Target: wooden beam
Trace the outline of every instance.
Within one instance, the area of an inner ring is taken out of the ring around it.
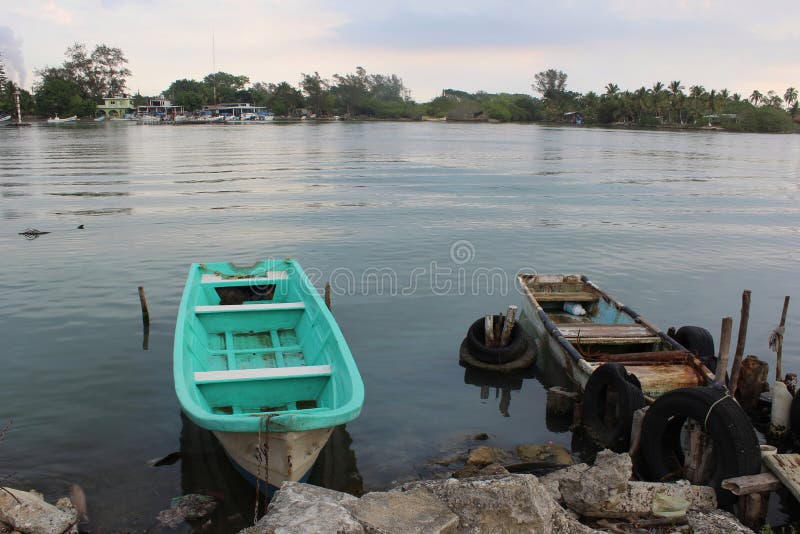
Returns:
[[[732,317],[726,317],[722,319],[719,352],[715,378],[715,382],[721,384],[725,384],[725,375],[726,375],[730,349],[730,345],[732,330]]]
[[[780,488],[782,485],[781,481],[771,472],[759,473],[761,474],[742,476],[723,480],[721,484],[722,488],[730,491],[735,495],[739,496],[768,491],[774,491]]]
[[[741,369],[741,364],[744,353],[749,319],[749,313],[751,297],[751,290],[744,290],[742,297],[742,305],[740,315],[740,320],[736,347],[730,377],[730,386],[731,394],[734,395],[738,386],[738,379]]]

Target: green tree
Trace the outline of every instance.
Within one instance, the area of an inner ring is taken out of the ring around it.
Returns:
[[[203,84],[208,88],[208,94],[211,95],[211,101],[214,103],[232,102],[236,100],[237,92],[244,89],[250,80],[247,76],[241,75],[235,75],[219,71],[215,73],[208,74],[203,80]]]
[[[185,79],[180,79],[175,81],[165,90],[163,94],[172,100],[174,104],[182,106],[189,111],[195,111],[202,108],[208,101],[208,87],[203,83],[195,80]]]
[[[312,108],[317,116],[321,116],[323,112],[323,103],[327,103],[324,97],[328,91],[330,85],[329,81],[320,77],[319,73],[315,71],[313,75],[302,73],[302,79],[300,83],[301,88],[308,98],[308,107]],[[325,111],[329,111],[327,108]]]
[[[565,92],[566,88],[567,74],[559,70],[552,68],[535,74],[534,79],[533,89],[541,94],[544,99],[549,99],[557,98]]]
[[[37,73],[42,77],[59,78],[74,82],[80,89],[84,97],[92,98],[98,100],[108,96],[120,95],[124,93],[126,88],[126,79],[131,75],[131,71],[125,66],[128,62],[121,49],[101,44],[97,45],[91,53],[87,52],[86,44],[76,43],[67,48],[65,55],[66,59],[61,67],[48,67]]]
[[[760,91],[756,90],[754,90],[751,94],[749,98],[750,102],[755,106],[757,106],[763,102],[764,102],[764,96]]]
[[[75,116],[91,116],[96,108],[96,104],[92,99],[84,98],[81,89],[76,82],[51,75],[46,77],[37,85],[35,93],[37,112],[41,115],[51,116],[58,115],[62,117]]]
[[[788,108],[792,108],[794,104],[798,103],[798,91],[795,87],[790,87],[786,89],[783,97],[786,104]]]
[[[334,79],[337,83],[333,89],[335,94],[341,101],[348,116],[352,115],[359,112],[364,101],[370,92],[367,83],[367,75],[365,69],[359,66],[354,74],[346,74],[344,75],[334,74]]]

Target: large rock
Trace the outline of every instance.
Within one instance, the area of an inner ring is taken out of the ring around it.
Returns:
[[[560,483],[565,480],[579,481],[582,473],[589,469],[589,465],[582,463],[561,469],[540,477],[539,480],[557,502],[563,502],[562,495],[560,489]]]
[[[268,508],[267,514],[252,527],[242,530],[240,534],[290,534],[294,533],[325,534],[334,532],[338,534],[363,534],[365,530],[344,505],[359,500],[351,495],[307,484],[291,482],[285,482],[273,498]]]
[[[376,492],[367,494],[357,500],[345,504],[346,508],[350,509],[353,515],[370,533],[381,534],[429,533],[434,534],[448,534],[454,532],[459,522],[459,517],[453,513],[443,504],[437,500],[425,489],[418,488],[405,492]]]
[[[716,534],[722,532],[729,534],[753,534],[753,531],[743,525],[731,514],[721,510],[699,511],[690,510],[686,515],[688,523],[692,530],[692,534]]]
[[[581,524],[565,513],[535,476],[522,474],[458,480],[454,479],[412,482],[391,491],[410,491],[425,489],[442,502],[453,512],[459,516],[458,532],[469,533],[521,532],[542,533],[589,533],[594,531]]]
[[[494,464],[501,464],[509,460],[510,456],[507,451],[496,447],[484,446],[480,446],[470,451],[466,463],[470,465],[483,466]]]
[[[572,509],[583,514],[585,510],[597,508],[600,504],[608,501],[617,494],[626,490],[628,482],[632,475],[632,463],[629,454],[617,454],[609,450],[605,450],[598,453],[594,465],[581,473],[578,478],[568,478],[559,482],[560,492],[566,504]]]
[[[211,514],[218,504],[215,499],[206,495],[196,494],[187,494],[172,499],[170,509],[161,511],[157,516],[157,520],[162,524],[171,528],[175,528],[185,521],[194,521],[206,518]]]
[[[76,520],[73,516],[42,500],[41,495],[4,487],[0,494],[0,522],[5,523],[13,529],[24,534],[63,534],[69,532],[77,532]]]

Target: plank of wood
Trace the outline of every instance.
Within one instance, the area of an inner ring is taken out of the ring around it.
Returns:
[[[582,324],[561,324],[558,327],[562,334],[569,339],[572,338],[591,339],[596,337],[609,338],[619,337],[624,338],[653,338],[658,341],[660,338],[641,325],[631,324],[608,324],[584,323]]]
[[[799,502],[800,500],[800,454],[781,454],[767,455],[763,457],[763,462],[789,490]]]
[[[759,473],[761,474],[742,476],[723,480],[721,484],[722,488],[730,491],[737,496],[776,490],[781,487],[781,481],[771,472]]]
[[[593,293],[585,292],[538,292],[533,289],[533,294],[537,301],[542,302],[554,302],[558,301],[569,302],[592,302],[597,301],[600,299],[599,295]]]

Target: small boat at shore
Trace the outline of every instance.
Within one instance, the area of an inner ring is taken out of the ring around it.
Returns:
[[[55,117],[47,119],[47,123],[55,124],[77,122],[77,116],[73,116],[66,118],[59,118],[57,114]]]
[[[0,122],[3,122],[8,121],[11,119],[11,115],[7,115],[5,116],[0,116]]]
[[[620,303],[602,290],[585,276],[573,274],[542,275],[520,274],[518,278],[525,296],[522,313],[526,320],[521,323],[533,329],[533,334],[547,346],[550,354],[573,382],[583,390],[593,372],[605,362],[621,364],[638,379],[646,399],[652,400],[669,391],[680,388],[705,385],[714,381],[714,374],[691,350],[660,330],[628,307]]]
[[[335,427],[357,418],[363,405],[364,386],[353,357],[335,320],[298,263],[293,260],[267,260],[246,268],[223,262],[191,265],[180,306],[174,341],[174,377],[176,393],[183,412],[196,424],[214,433],[234,465],[249,481],[270,492],[285,482],[304,480]]]

